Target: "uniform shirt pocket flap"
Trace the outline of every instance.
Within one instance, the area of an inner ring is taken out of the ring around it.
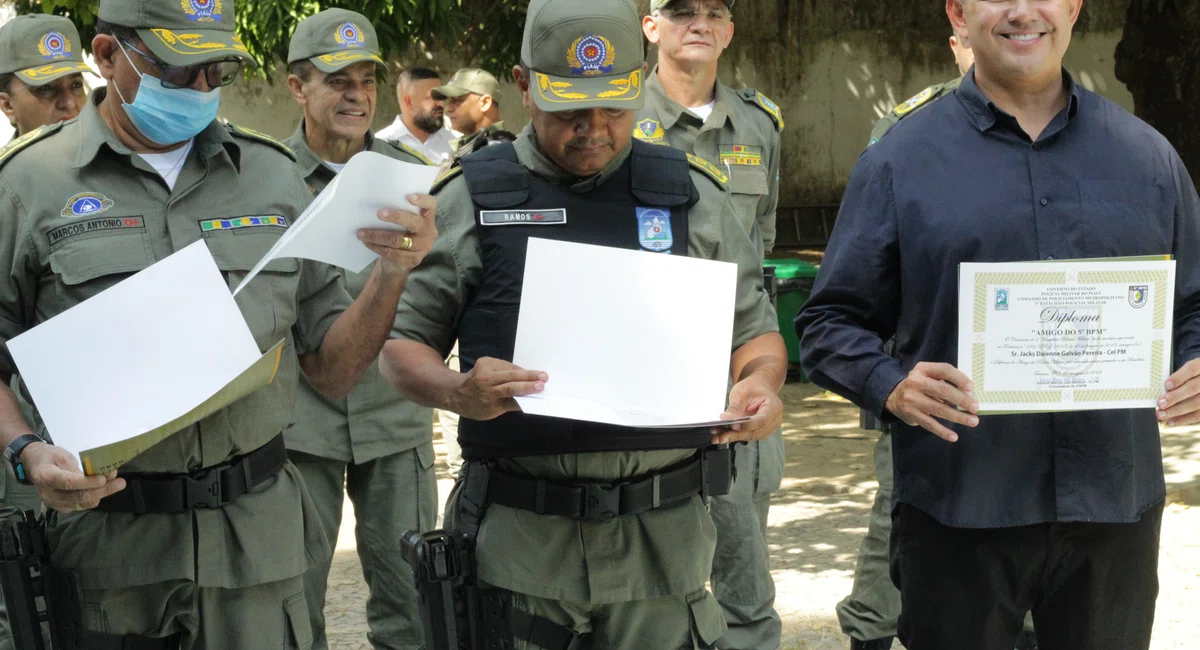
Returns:
[[[286,623],[291,638],[299,650],[308,650],[312,647],[313,639],[307,602],[304,592],[285,599],[283,606]]]
[[[107,275],[134,273],[145,269],[156,262],[150,250],[147,237],[144,233],[130,233],[64,242],[60,247],[49,252],[50,268],[60,276],[63,283],[70,286],[82,284]]]
[[[730,179],[728,186],[729,192],[740,194],[765,195],[769,193],[769,187],[766,168],[762,166],[746,165],[730,165]]]
[[[249,271],[262,259],[279,239],[280,231],[268,232],[246,232],[229,231],[210,234],[205,239],[219,269],[223,271]],[[295,273],[299,271],[300,261],[295,258],[280,258],[271,261],[264,267],[263,271],[283,273]]]

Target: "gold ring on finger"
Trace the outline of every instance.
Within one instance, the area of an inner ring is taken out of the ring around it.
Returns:
[[[408,236],[403,236],[400,246],[400,250],[408,251],[412,248],[414,243],[412,238]]]

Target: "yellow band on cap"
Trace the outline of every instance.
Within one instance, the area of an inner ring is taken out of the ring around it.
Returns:
[[[385,62],[377,55],[364,51],[360,50],[358,51],[345,51],[326,54],[316,57],[320,61],[327,64],[334,65],[340,63],[345,63],[364,60],[373,60],[381,64]]]
[[[43,78],[52,76],[70,71],[92,71],[85,63],[79,62],[71,61],[69,62],[51,64],[19,71],[16,74],[21,77],[35,82]]]
[[[623,101],[633,101],[640,98],[642,88],[641,77],[642,71],[638,69],[633,71],[628,76],[612,79],[607,83],[615,89],[598,93],[594,96],[583,92],[577,92],[577,85],[566,81],[557,81],[543,73],[535,72],[539,95],[548,102],[561,103],[575,103],[588,100]],[[595,77],[585,80],[591,82],[596,81]]]
[[[243,52],[248,54],[248,50],[238,36],[234,35],[232,39],[232,46],[217,42],[202,42],[204,35],[193,33],[176,33],[166,28],[154,28],[150,31],[161,40],[166,47],[177,54],[186,55],[208,55],[215,51],[224,50]]]

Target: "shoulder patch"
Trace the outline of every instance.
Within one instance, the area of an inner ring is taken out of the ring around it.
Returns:
[[[52,125],[44,126],[38,128],[12,140],[1,148],[0,146],[0,167],[2,167],[19,152],[36,142],[49,136],[55,133],[62,128],[63,123],[59,122]]]
[[[232,135],[267,144],[282,152],[294,161],[297,160],[295,154],[292,149],[282,142],[268,135],[255,130],[239,126],[228,122],[227,127]]]
[[[442,171],[436,178],[430,190],[430,194],[436,194],[448,184],[452,180],[461,174],[463,170],[459,164],[454,165]]]
[[[748,103],[756,105],[770,116],[775,123],[777,130],[782,131],[785,127],[785,122],[780,107],[767,97],[755,89],[751,88],[745,88],[737,92]]]
[[[436,166],[436,164],[426,156],[418,150],[406,144],[396,141],[380,140],[391,146],[406,153],[420,161],[423,164],[429,166]]]
[[[934,96],[937,91],[937,86],[931,86],[904,102],[894,108],[892,112],[897,116],[903,116],[919,107],[929,101]]]
[[[705,159],[689,153],[687,157],[691,167],[699,171],[713,180],[723,189],[728,182],[728,176],[716,166]]]

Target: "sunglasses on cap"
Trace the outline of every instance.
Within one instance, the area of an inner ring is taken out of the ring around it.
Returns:
[[[177,66],[167,64],[159,59],[140,50],[126,41],[124,45],[138,54],[157,69],[160,73],[160,80],[165,88],[174,89],[190,88],[202,72],[205,76],[207,84],[210,88],[224,87],[232,83],[237,77],[244,63],[239,59],[211,61],[205,63],[187,66]]]

